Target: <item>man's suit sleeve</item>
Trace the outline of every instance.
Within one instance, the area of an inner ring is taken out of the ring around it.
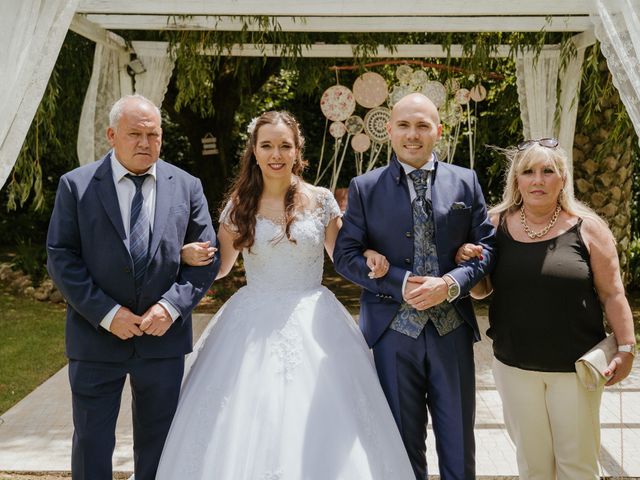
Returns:
[[[220,254],[216,252],[214,259],[209,265],[193,267],[185,264],[181,264],[176,280],[169,290],[163,294],[162,298],[178,310],[183,317],[189,314],[208,290],[216,276],[220,266]],[[199,179],[194,179],[189,193],[190,197],[190,214],[184,243],[211,241],[211,246],[218,247],[216,236],[208,209],[208,205]]]
[[[52,279],[71,307],[87,320],[97,329],[107,313],[116,306],[117,302],[104,292],[93,280],[81,255],[81,246],[76,195],[67,176],[63,176],[59,183],[55,203],[50,222],[47,238],[47,269]]]
[[[460,297],[467,295],[472,287],[486,275],[490,273],[495,263],[495,229],[488,216],[485,200],[475,171],[473,171],[473,182],[474,200],[472,205],[471,226],[467,242],[483,246],[483,256],[482,260],[475,258],[459,265],[449,272],[445,272],[452,276],[458,283],[460,287]]]
[[[367,290],[379,296],[395,299],[399,303],[403,302],[402,287],[407,270],[391,265],[387,274],[383,278],[371,279],[367,276],[370,271],[367,265],[363,252],[368,248],[367,227],[366,215],[358,185],[356,179],[352,179],[349,186],[347,211],[343,217],[343,225],[338,235],[334,252],[334,262],[336,271],[345,278]]]

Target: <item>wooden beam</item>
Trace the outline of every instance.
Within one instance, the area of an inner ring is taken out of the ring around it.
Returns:
[[[423,45],[397,45],[394,52],[383,46],[379,46],[378,51],[372,58],[447,58],[447,51],[440,45],[427,44]],[[282,56],[282,45],[267,44],[263,48],[250,44],[236,44],[230,50],[226,49],[221,53],[213,49],[206,49],[202,53],[208,55],[241,56],[252,57],[277,57]],[[354,58],[354,49],[358,46],[346,44],[342,45],[332,44],[314,44],[309,47],[301,46],[301,56],[305,57],[328,58]],[[499,45],[491,56],[495,58],[503,58],[508,57],[511,51],[511,47],[507,45]],[[451,45],[450,56],[454,58],[465,58],[462,45]],[[543,47],[543,51],[560,48],[554,44]]]
[[[109,48],[117,50],[127,50],[126,42],[123,38],[116,34],[107,30],[88,20],[82,15],[75,14],[73,19],[69,28],[76,33],[97,43],[99,43]]]
[[[411,16],[375,17],[336,17],[320,16],[299,18],[287,17],[275,17],[282,31],[299,32],[477,32],[537,32],[543,30],[550,32],[581,32],[590,28],[592,24],[588,16],[563,16],[555,17],[533,16],[487,16],[465,17],[454,16],[440,17]],[[86,18],[106,29],[125,30],[197,30],[220,31],[239,31],[243,29],[244,23],[241,18],[225,16],[198,16],[183,17],[163,15],[154,15],[90,14]],[[254,24],[248,24],[248,30],[253,31],[260,29]]]
[[[125,14],[244,15],[293,16],[479,16],[526,15],[587,15],[595,12],[595,6],[588,0],[538,0],[534,1],[518,0],[448,0],[444,1],[406,0],[399,1],[379,0],[280,0],[276,1],[254,0],[217,0],[213,1],[193,0],[80,0],[76,11],[82,13]]]

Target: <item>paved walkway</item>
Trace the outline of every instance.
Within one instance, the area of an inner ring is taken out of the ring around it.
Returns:
[[[0,419],[0,471],[65,472],[70,471],[70,451],[72,427],[67,371],[65,367],[6,413]],[[640,478],[640,362],[636,362],[633,373],[620,389],[608,389],[604,394],[601,412],[602,434],[602,446],[601,457],[604,474],[608,477],[625,478]],[[517,475],[514,447],[505,430],[500,401],[491,373],[491,347],[489,341],[484,337],[483,341],[476,345],[477,407],[476,425],[477,463],[478,478],[489,479],[516,479]],[[113,461],[115,472],[129,472],[133,471],[131,426],[130,393],[127,388],[122,404],[121,414],[117,429],[117,443]],[[437,474],[437,462],[432,432],[429,433],[427,451],[431,474]],[[196,336],[202,331],[211,315],[195,315],[194,324]],[[486,331],[487,317],[479,317],[481,327]],[[620,454],[622,444],[624,455]]]

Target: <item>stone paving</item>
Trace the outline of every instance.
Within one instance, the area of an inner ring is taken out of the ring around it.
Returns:
[[[70,391],[65,367],[7,412],[0,419],[0,471],[27,472],[68,472],[70,468],[70,450],[72,430]],[[604,475],[608,478],[640,479],[640,366],[636,366],[621,388],[606,389],[601,410],[602,440],[601,460]],[[485,336],[476,346],[477,410],[476,419],[477,469],[478,479],[517,479],[515,449],[505,430],[500,399],[495,387],[491,371],[492,356],[490,343]],[[113,461],[115,472],[129,472],[133,471],[131,425],[130,392],[127,387],[124,393],[120,416],[117,428],[117,443]],[[438,478],[433,432],[429,431],[427,447],[431,478]],[[211,315],[195,315],[194,326],[196,337],[203,330]],[[483,331],[487,326],[487,317],[479,317]]]

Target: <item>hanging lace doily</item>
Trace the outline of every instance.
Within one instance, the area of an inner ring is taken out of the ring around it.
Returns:
[[[321,98],[320,105],[322,113],[330,120],[335,121],[344,121],[354,112],[356,104],[353,94],[347,87],[340,85],[336,85],[326,89]]]
[[[452,126],[456,126],[461,120],[463,112],[462,106],[453,99],[450,99],[440,110],[440,116],[441,122],[447,125]]]
[[[408,85],[410,81],[413,70],[409,65],[402,65],[397,68],[395,73],[397,78],[402,85]]]
[[[389,95],[389,99],[388,103],[391,108],[401,99],[408,94],[412,93],[412,88],[408,85],[394,85]]]
[[[353,87],[353,94],[356,102],[366,108],[371,108],[379,106],[385,101],[388,95],[388,88],[385,79],[379,74],[372,72],[366,72],[358,77],[355,81]]]
[[[354,115],[345,120],[345,125],[346,129],[349,134],[354,135],[358,134],[362,132],[364,128],[364,121],[360,116]]]
[[[427,74],[424,70],[420,69],[421,70],[415,70],[411,75],[410,81],[409,83],[413,90],[418,91],[422,89],[426,84],[428,80]]]
[[[470,92],[468,89],[464,88],[460,88],[455,92],[454,97],[455,101],[459,104],[462,105],[466,105],[470,100]]]
[[[442,161],[446,161],[446,160],[448,156],[448,142],[444,140],[443,136],[438,142],[434,147],[434,150],[437,156],[438,160]]]
[[[479,84],[475,86],[470,90],[470,97],[473,101],[478,102],[482,101],[486,98],[487,94],[487,90],[486,89],[482,84]]]
[[[428,81],[424,86],[421,91],[427,97],[434,103],[437,108],[440,108],[444,103],[446,99],[446,90],[444,86],[441,82],[437,81]]]
[[[387,129],[386,127],[391,117],[391,113],[389,109],[384,107],[378,107],[368,111],[364,118],[364,127],[365,131],[372,141],[379,143],[383,143],[389,140]]]
[[[364,133],[359,133],[354,136],[351,141],[351,146],[353,150],[359,153],[365,152],[370,148],[371,142],[370,138]]]
[[[340,138],[344,136],[347,132],[347,130],[344,123],[340,121],[335,121],[333,122],[332,122],[329,128],[329,133],[335,138]]]
[[[448,79],[447,79],[444,85],[447,92],[447,93],[452,94],[458,90],[460,89],[460,84],[458,80],[454,78],[450,78]]]

